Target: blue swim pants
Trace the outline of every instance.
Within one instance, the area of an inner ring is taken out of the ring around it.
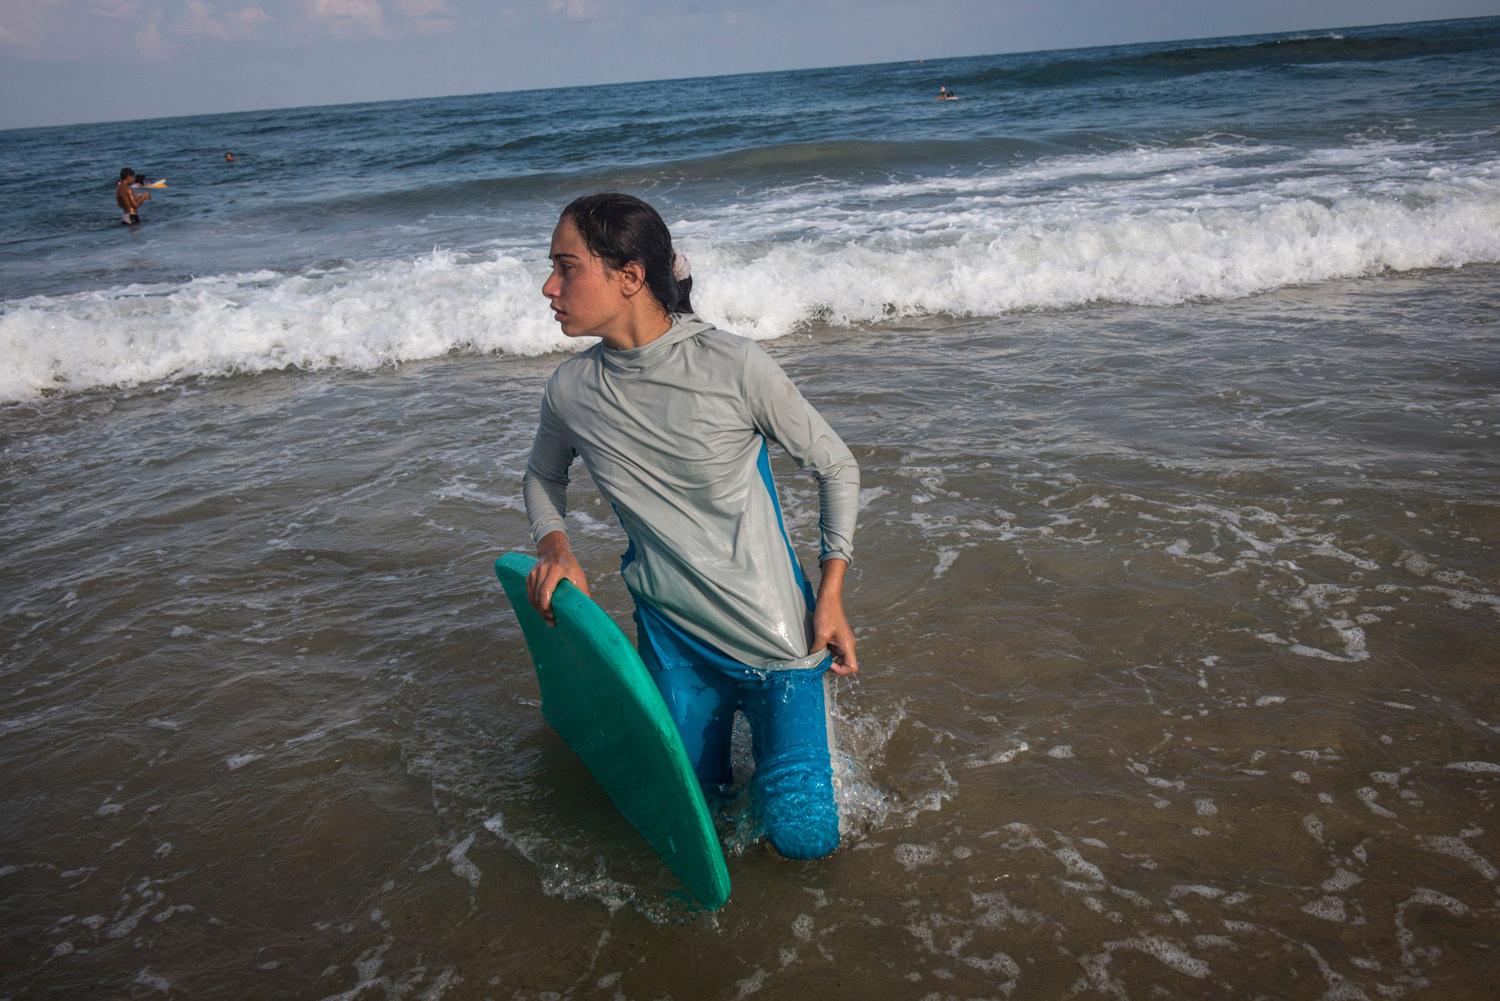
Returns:
[[[635,617],[640,655],[654,679],[681,737],[698,780],[710,791],[731,784],[731,738],[735,710],[742,711],[750,722],[755,769],[749,785],[768,840],[782,856],[795,859],[820,858],[839,847],[839,818],[832,777],[832,732],[827,695],[829,657],[818,668],[765,672],[745,666],[676,626],[645,602],[637,600]]]

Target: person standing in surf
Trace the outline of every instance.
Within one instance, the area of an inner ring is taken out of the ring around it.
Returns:
[[[149,193],[142,191],[138,192],[134,190],[138,180],[132,168],[122,168],[116,190],[117,205],[122,211],[121,223],[127,225],[136,225],[140,224],[139,207],[152,197]]]
[[[670,233],[653,207],[626,194],[602,193],[575,199],[563,212],[550,241],[551,274],[542,288],[565,335],[601,340],[558,366],[547,384],[522,488],[539,560],[527,580],[529,601],[550,622],[553,590],[566,578],[588,594],[586,576],[571,550],[564,523],[569,466],[580,456],[629,537],[620,572],[634,598],[639,650],[679,731],[698,779],[711,793],[730,784],[730,736],[736,709],[750,719],[755,767],[750,788],[769,842],[786,858],[820,858],[838,848],[839,821],[833,783],[827,675],[857,672],[854,637],[841,597],[858,508],[859,471],[851,452],[769,356],[752,341],[720,330],[681,308]],[[775,441],[819,481],[822,577],[816,595],[805,578],[786,533],[769,465],[768,441]]]

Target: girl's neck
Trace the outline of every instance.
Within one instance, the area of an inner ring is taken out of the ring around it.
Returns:
[[[643,290],[631,298],[632,310],[618,332],[612,331],[601,336],[606,347],[615,350],[627,350],[644,346],[664,336],[672,326],[672,318],[653,301]]]

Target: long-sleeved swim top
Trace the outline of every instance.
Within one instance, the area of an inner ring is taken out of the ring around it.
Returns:
[[[581,457],[600,492],[612,506],[629,540],[621,574],[632,593],[677,625],[749,667],[771,670],[816,666],[827,652],[810,652],[812,596],[786,534],[770,470],[767,439],[775,441],[819,482],[821,562],[834,558],[850,561],[858,505],[859,467],[844,443],[761,347],[690,315],[678,316],[666,335],[638,348],[617,351],[599,343],[560,364],[548,382],[522,488],[534,542],[565,527],[567,473],[575,456]]]

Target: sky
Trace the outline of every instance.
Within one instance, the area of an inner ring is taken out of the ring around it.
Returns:
[[[1500,0],[1205,0],[138,0],[0,0],[0,129],[529,89],[1302,30],[1500,14]]]

